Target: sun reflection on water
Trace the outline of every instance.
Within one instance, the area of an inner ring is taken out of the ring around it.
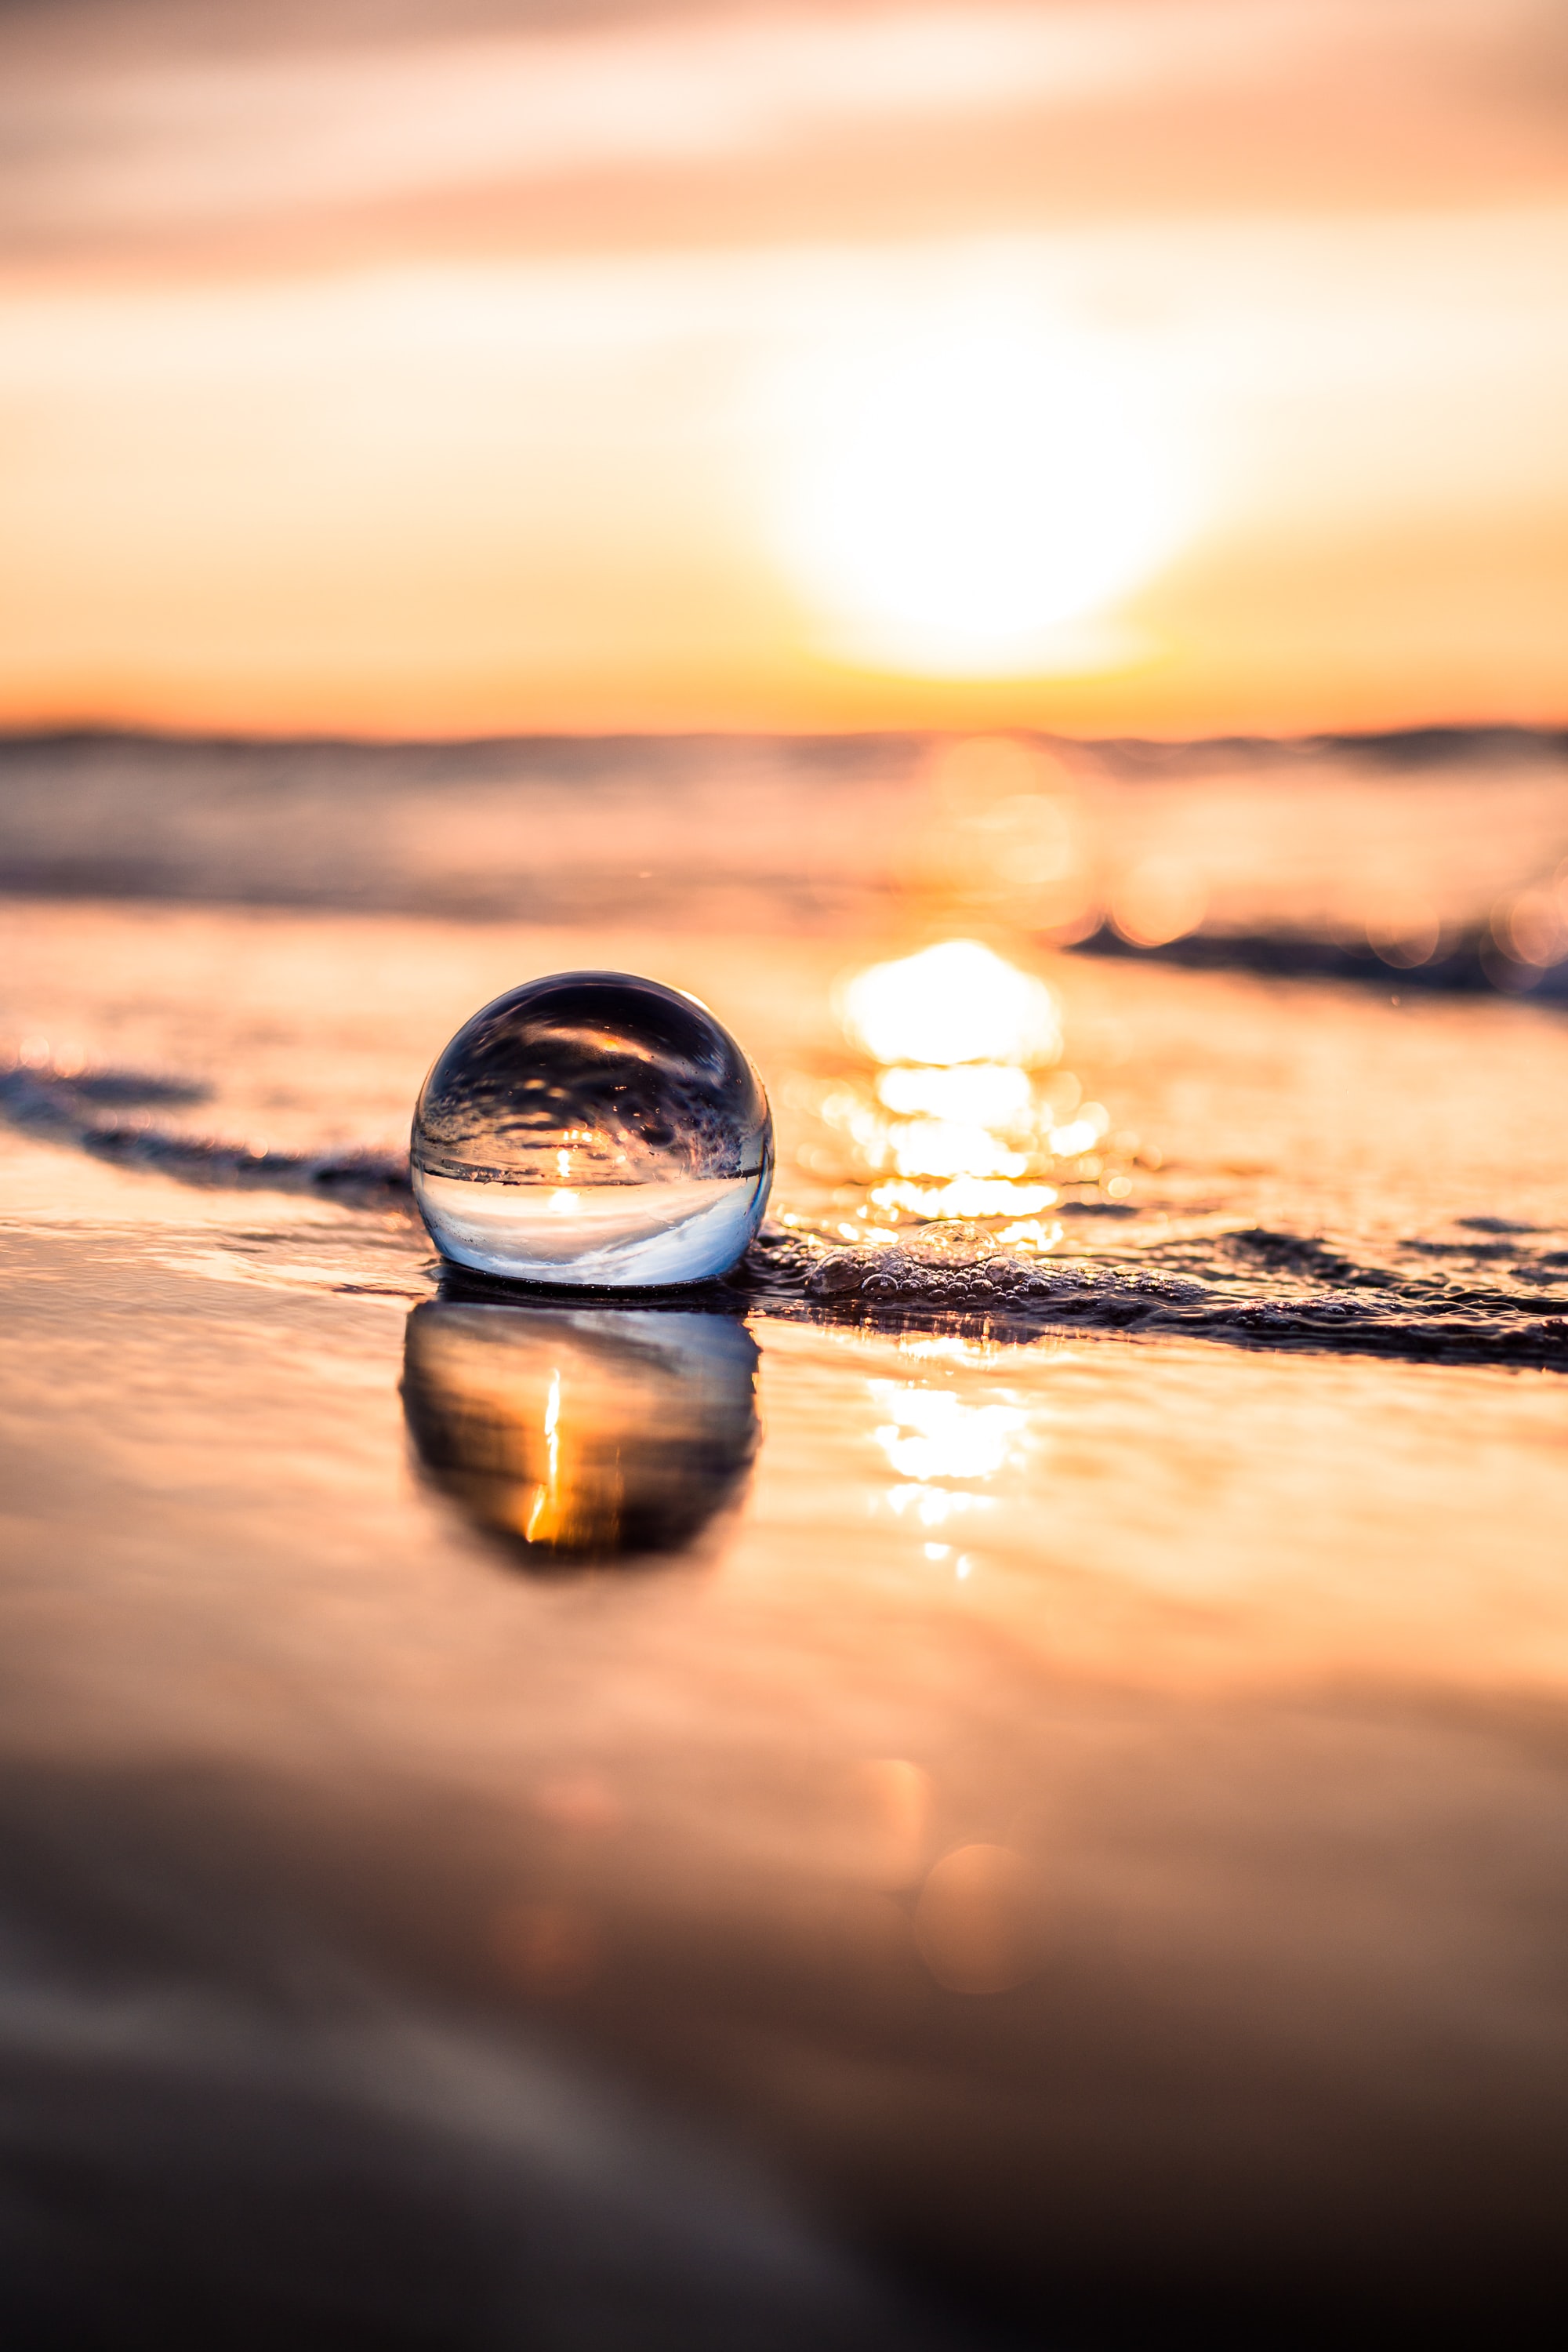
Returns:
[[[903,1477],[922,1484],[941,1479],[976,1479],[990,1476],[1007,1461],[1011,1442],[1027,1420],[1024,1411],[1005,1405],[969,1405],[952,1391],[874,1380],[868,1384],[874,1403],[889,1417],[872,1432],[892,1468]]]
[[[1078,1079],[1057,1066],[1063,1045],[1056,1001],[1048,986],[977,942],[959,939],[862,971],[841,982],[836,1000],[847,1037],[880,1067],[870,1083],[843,1078],[800,1102],[847,1146],[852,1162],[842,1173],[868,1188],[858,1212],[862,1220],[879,1214],[884,1238],[903,1220],[960,1222],[1006,1219],[1008,1244],[1044,1251],[1060,1240],[1060,1227],[1038,1224],[1040,1213],[1057,1205],[1062,1182],[1097,1181],[1102,1171],[1094,1154],[1112,1124],[1103,1105],[1083,1102]],[[833,1157],[808,1144],[802,1164],[823,1169]]]
[[[848,981],[840,991],[839,1008],[846,1030],[878,1063],[948,1066],[973,1063],[1041,1066],[1059,1058],[1061,1041],[1055,998],[1045,983],[1017,970],[977,941],[956,940],[937,944],[908,958],[870,967]]]
[[[1055,1205],[1058,1194],[1051,1185],[1021,1185],[1005,1179],[988,1180],[961,1175],[942,1185],[922,1185],[904,1180],[892,1180],[874,1187],[868,1197],[875,1207],[885,1213],[905,1213],[920,1218],[966,1222],[1026,1213],[1032,1214]]]
[[[984,1125],[1004,1122],[1031,1108],[1032,1091],[1028,1072],[1016,1066],[973,1063],[947,1067],[896,1067],[884,1070],[877,1081],[877,1097],[888,1108],[901,1114],[925,1115],[932,1118]]]
[[[888,1505],[898,1517],[911,1512],[921,1528],[942,1527],[953,1517],[968,1512],[988,1510],[994,1507],[990,1497],[936,1485],[911,1483],[889,1488],[887,1493]]]
[[[972,1402],[950,1387],[874,1378],[866,1386],[877,1420],[869,1433],[898,1480],[884,1490],[885,1506],[897,1520],[911,1521],[923,1538],[920,1554],[928,1562],[943,1565],[955,1559],[952,1542],[930,1539],[945,1533],[960,1536],[962,1524],[996,1510],[996,1498],[980,1489],[1020,1457],[1029,1414],[1012,1402]],[[963,1341],[936,1336],[904,1347],[905,1355],[930,1360],[941,1370],[966,1369],[982,1360],[982,1353]],[[973,1554],[960,1553],[952,1571],[959,1581],[967,1581],[974,1567]]]

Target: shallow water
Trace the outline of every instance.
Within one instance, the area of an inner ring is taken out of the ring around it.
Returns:
[[[431,913],[42,898],[9,901],[1,1024],[19,1055],[0,1085],[5,1300],[4,1847],[6,2287],[23,2342],[126,2342],[124,2313],[242,2342],[659,2346],[1323,2343],[1362,2327],[1472,2338],[1556,2286],[1568,2141],[1568,1023],[1550,1007],[1082,959],[970,906],[966,923],[1057,994],[1063,1055],[1031,1080],[1049,1118],[1016,1186],[1027,1213],[928,1218],[948,1175],[898,1174],[879,1073],[835,1013],[834,982],[952,929],[952,908],[905,882],[806,923],[694,921],[671,898],[550,929]],[[590,965],[641,971],[702,995],[758,1060],[779,1121],[773,1216],[736,1279],[628,1312],[442,1278],[408,1202],[400,1156],[419,1078],[466,1014],[531,973]]]

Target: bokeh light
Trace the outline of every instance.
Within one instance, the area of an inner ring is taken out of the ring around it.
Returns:
[[[927,1876],[915,1913],[915,1935],[919,1949],[938,1983],[950,1991],[972,1995],[995,1995],[1025,1984],[1041,1965],[1043,1891],[1036,1874],[1020,1855],[999,1845],[980,1843],[962,1847],[941,1860]]]
[[[1189,863],[1169,858],[1152,858],[1136,865],[1118,884],[1111,899],[1111,919],[1116,931],[1131,944],[1148,948],[1166,944],[1198,929],[1206,909],[1207,891],[1201,877]]]

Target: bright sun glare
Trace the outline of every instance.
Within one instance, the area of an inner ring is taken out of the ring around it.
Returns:
[[[1061,1049],[1055,999],[1043,982],[1016,969],[977,941],[953,940],[933,946],[908,958],[870,967],[842,984],[837,995],[840,1016],[849,1035],[878,1062],[943,1067],[972,1063],[1036,1066],[1055,1061]],[[921,1108],[936,1109],[926,1077]]]
[[[827,649],[843,657],[905,674],[955,677],[1023,676],[1110,667],[1139,656],[1137,634],[1099,616],[1160,568],[1189,530],[1192,484],[1172,429],[1126,362],[1081,337],[1012,320],[970,320],[818,362],[796,391],[804,446],[779,522],[785,562],[821,620]]]

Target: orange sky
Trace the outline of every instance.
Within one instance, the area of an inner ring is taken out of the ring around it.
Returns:
[[[412,731],[942,723],[1173,732],[1568,717],[1568,27],[1553,0],[889,0],[881,6],[171,5],[58,0],[0,16],[0,722],[127,720],[203,728]]]

